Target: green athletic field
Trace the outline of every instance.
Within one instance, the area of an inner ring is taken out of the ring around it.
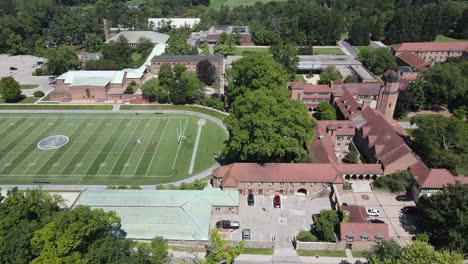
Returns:
[[[0,184],[156,184],[177,181],[191,176],[208,169],[215,164],[214,155],[220,151],[227,136],[225,131],[218,125],[211,121],[196,116],[176,114],[100,114],[0,114]],[[69,137],[68,143],[57,149],[43,150],[38,148],[38,143],[47,136],[62,135]],[[199,128],[202,124],[198,146],[194,159],[193,172],[188,174]]]

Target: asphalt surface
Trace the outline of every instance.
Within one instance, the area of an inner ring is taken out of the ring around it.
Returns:
[[[350,55],[356,58],[358,54],[358,51],[347,42],[343,39],[340,42],[339,40],[339,45],[346,49]]]

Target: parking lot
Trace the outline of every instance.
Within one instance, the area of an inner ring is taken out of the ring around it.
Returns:
[[[294,196],[281,196],[281,208],[273,208],[273,196],[263,196],[261,195],[255,196],[255,203],[252,207],[247,205],[247,197],[242,194],[240,198],[239,215],[214,215],[212,222],[212,229],[217,221],[222,220],[232,220],[240,222],[240,229],[231,231],[227,230],[224,234],[230,239],[235,240],[241,240],[242,232],[243,229],[251,229],[252,240],[259,241],[275,241],[276,248],[292,248],[291,238],[297,235],[300,230],[310,230],[312,223],[312,214],[318,213],[322,210],[326,209],[330,209],[330,202],[329,198],[317,198],[309,201],[306,197]]]
[[[34,92],[39,90],[45,93],[50,92],[53,88],[49,84],[49,76],[32,76],[32,73],[38,68],[32,66],[39,61],[44,61],[44,58],[41,58],[29,55],[9,56],[5,54],[0,54],[0,78],[8,76],[14,72],[11,76],[21,84],[36,84],[40,87],[32,89],[27,89],[23,90],[23,94],[27,96],[31,96]],[[14,67],[18,69],[13,71],[9,67]]]
[[[389,236],[394,239],[399,240],[401,244],[405,244],[411,241],[417,229],[419,219],[417,215],[405,214],[401,213],[401,208],[408,206],[413,206],[415,205],[414,201],[396,201],[396,195],[389,192],[346,192],[341,195],[342,202],[351,205],[360,205],[368,209],[374,208],[379,210],[380,216],[376,217],[372,216],[367,217],[370,219],[379,219],[389,224]]]

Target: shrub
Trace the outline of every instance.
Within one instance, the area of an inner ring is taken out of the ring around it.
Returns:
[[[44,96],[45,95],[44,92],[40,91],[36,91],[33,93],[34,97],[38,97],[39,98]]]
[[[354,164],[358,163],[358,153],[354,151],[352,151],[346,155],[343,160],[343,162],[347,163]]]
[[[224,102],[216,98],[204,98],[206,99],[201,99],[199,102],[201,105],[213,108],[220,111],[224,111]]]
[[[45,76],[50,75],[50,73],[46,68],[40,67],[42,68],[36,68],[36,69],[33,73],[32,75],[35,76]]]
[[[317,242],[318,240],[318,238],[309,231],[301,231],[297,237],[298,240],[304,242]]]
[[[346,181],[345,183],[344,181],[343,188],[345,190],[351,190],[352,188],[352,183]]]

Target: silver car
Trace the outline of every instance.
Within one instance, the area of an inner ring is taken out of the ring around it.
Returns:
[[[250,229],[243,229],[242,234],[242,239],[245,240],[250,240],[251,238],[251,233]]]

